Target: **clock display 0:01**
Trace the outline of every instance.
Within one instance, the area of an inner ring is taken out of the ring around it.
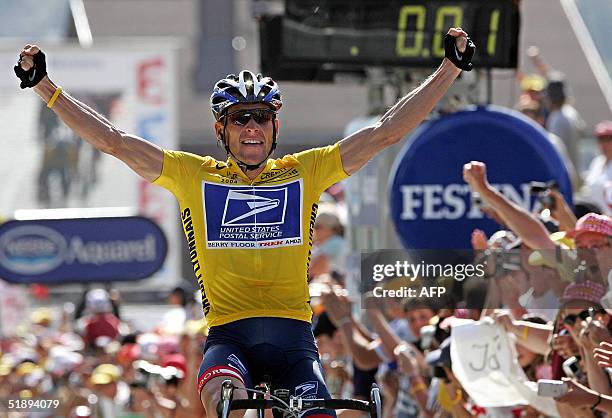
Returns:
[[[282,19],[280,34],[281,51],[276,57],[286,66],[293,62],[303,64],[325,63],[364,66],[372,65],[403,66],[437,66],[444,55],[443,38],[449,27],[464,27],[478,46],[473,60],[477,66],[515,68],[517,63],[518,40],[520,13],[517,0],[386,0],[319,0],[315,9],[311,0],[286,0],[286,11]]]
[[[396,53],[398,57],[428,57],[430,53],[435,57],[444,57],[444,50],[443,39],[448,27],[463,27],[463,8],[456,6],[444,6],[440,7],[435,10],[435,32],[432,40],[430,49],[426,48],[424,44],[425,32],[425,25],[427,9],[424,5],[406,5],[401,7],[399,11],[398,26],[396,41]],[[489,57],[495,55],[497,42],[501,10],[497,8],[491,10],[489,21],[489,29],[486,44],[478,47],[484,49],[484,51]],[[407,46],[407,34],[410,29],[413,35],[413,40],[412,45]],[[414,28],[408,28],[409,17],[414,17],[416,24]],[[452,19],[449,26],[448,23],[448,18]]]

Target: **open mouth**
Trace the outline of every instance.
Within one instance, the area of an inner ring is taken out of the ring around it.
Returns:
[[[251,139],[247,139],[249,140],[245,140],[241,141],[241,144],[244,145],[252,145],[250,146],[257,145],[263,145],[263,141],[259,140]]]

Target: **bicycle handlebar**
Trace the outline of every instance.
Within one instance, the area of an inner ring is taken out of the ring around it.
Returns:
[[[374,384],[370,393],[370,401],[366,401],[354,399],[306,399],[299,397],[289,396],[289,390],[283,390],[284,394],[279,397],[275,396],[271,399],[264,399],[260,397],[265,393],[256,391],[259,395],[259,397],[248,399],[233,399],[234,386],[229,378],[222,383],[221,394],[221,398],[217,405],[217,413],[219,418],[228,418],[230,411],[235,410],[239,410],[256,409],[261,411],[268,409],[276,408],[288,412],[296,417],[303,411],[317,408],[322,409],[346,409],[370,412],[370,418],[382,418],[381,400],[379,388]]]
[[[301,399],[301,405],[302,409],[320,408],[331,409],[347,409],[365,411],[370,411],[370,403],[366,401],[351,399]],[[236,399],[231,401],[230,406],[230,410],[263,409],[270,409],[274,407],[280,407],[285,408],[285,405],[275,400],[253,399]]]

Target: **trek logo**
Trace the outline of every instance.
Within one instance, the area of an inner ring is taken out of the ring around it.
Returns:
[[[298,385],[295,389],[295,397],[313,397],[317,395],[318,389],[318,381],[309,381]]]
[[[223,218],[222,226],[235,225],[251,225],[255,223],[262,223],[283,224],[286,206],[287,190],[285,187],[280,189],[273,189],[257,192],[253,189],[247,192],[241,191],[230,191],[226,198],[226,203]]]
[[[299,179],[294,181],[272,186],[242,186],[203,182],[202,187],[204,209],[206,225],[206,248],[270,248],[282,246],[299,245],[303,244],[302,225],[303,181]]]

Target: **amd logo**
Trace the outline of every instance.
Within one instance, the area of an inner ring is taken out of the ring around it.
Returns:
[[[400,220],[414,220],[420,218],[426,220],[454,220],[465,217],[469,219],[479,219],[484,217],[478,206],[471,206],[470,189],[467,184],[429,184],[425,185],[400,185],[400,191],[402,195],[402,211],[400,215]],[[528,183],[522,183],[519,191],[511,184],[494,184],[493,186],[512,201],[527,209],[532,210]]]

